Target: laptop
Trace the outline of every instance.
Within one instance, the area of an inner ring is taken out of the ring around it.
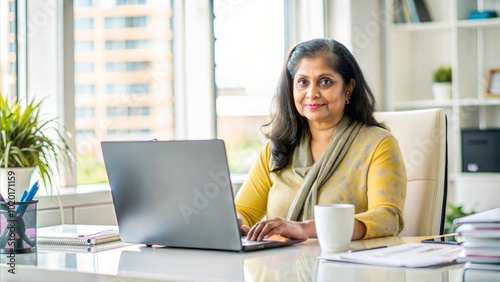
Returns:
[[[250,241],[242,238],[238,227],[231,183],[224,142],[218,139],[208,140],[159,141],[102,141],[101,145],[120,234],[121,240],[130,243],[186,248],[237,251],[249,251],[283,246],[297,243],[304,240]]]

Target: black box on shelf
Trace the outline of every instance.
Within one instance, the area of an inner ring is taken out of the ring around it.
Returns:
[[[500,128],[493,129],[462,129],[462,172],[500,172]]]

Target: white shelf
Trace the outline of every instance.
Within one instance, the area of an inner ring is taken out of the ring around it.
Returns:
[[[471,19],[457,21],[457,27],[462,28],[471,28],[492,27],[497,27],[497,29],[500,25],[500,18],[491,18],[489,19],[479,19],[469,20]]]
[[[434,31],[445,30],[450,29],[452,26],[452,22],[443,21],[441,22],[434,22],[412,23],[401,23],[393,24],[392,29],[396,31],[405,31],[403,32],[414,31],[416,32],[421,31],[431,31],[436,30]]]
[[[447,101],[438,101],[430,99],[428,100],[419,100],[401,101],[395,102],[394,106],[396,110],[407,109],[416,109],[435,108],[441,108],[452,107],[453,105],[451,100]]]
[[[396,110],[407,109],[414,109],[437,108],[448,108],[454,106],[454,105],[471,107],[475,106],[479,107],[486,106],[500,106],[500,99],[490,98],[486,99],[468,98],[466,99],[460,99],[444,101],[437,101],[432,99],[424,100],[418,100],[398,101],[394,103],[394,107]]]
[[[497,46],[500,46],[500,18],[480,19],[466,19],[470,11],[483,9],[494,10],[500,15],[500,0],[489,1],[477,0],[445,0],[437,1],[425,0],[429,13],[434,21],[421,23],[394,23],[392,18],[386,18],[386,34],[384,48],[387,55],[385,71],[387,110],[406,110],[432,108],[444,108],[448,117],[449,165],[450,178],[465,181],[471,177],[485,177],[476,175],[462,175],[461,170],[462,151],[461,144],[461,129],[466,128],[500,128],[500,98],[481,98],[486,78],[486,73],[489,68],[498,67],[500,56]],[[452,98],[444,101],[434,100],[432,93],[432,75],[434,70],[441,65],[451,66],[453,74],[452,91]],[[386,0],[385,7],[394,7],[394,0]],[[500,172],[494,178],[487,178],[500,184]]]

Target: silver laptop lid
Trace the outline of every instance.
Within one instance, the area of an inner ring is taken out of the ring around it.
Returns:
[[[228,250],[241,250],[241,245],[224,142],[215,140],[165,141],[103,141],[101,145],[122,242],[179,247]]]

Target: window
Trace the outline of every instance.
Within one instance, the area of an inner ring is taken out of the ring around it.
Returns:
[[[145,16],[140,16],[136,17],[113,17],[105,18],[105,28],[109,29],[124,28],[145,27],[147,26],[147,17]]]
[[[74,0],[74,7],[81,8],[85,7],[89,7],[93,6],[93,0]]]
[[[75,109],[75,116],[78,117],[94,117],[95,115],[95,108],[91,107],[79,107]]]
[[[250,167],[255,160],[265,141],[259,127],[269,121],[272,100],[285,55],[284,22],[284,5],[282,0],[269,0],[237,1],[228,9],[228,1],[222,0],[214,0],[215,62],[216,66],[215,73],[217,96],[216,104],[217,118],[217,137],[225,140],[228,154],[230,168],[232,173],[247,173]]]
[[[106,65],[106,71],[109,72],[115,72],[132,71],[147,70],[149,67],[149,62],[107,62]]]
[[[109,94],[139,94],[148,93],[149,91],[149,85],[147,84],[109,84],[107,85],[106,86],[106,93]]]
[[[117,0],[117,5],[142,5],[146,4],[146,0]]]
[[[136,49],[149,48],[150,46],[150,41],[144,40],[106,40],[105,45],[106,50],[110,50],[131,49]]]
[[[79,62],[75,63],[75,72],[78,73],[87,73],[94,72],[94,63],[90,62]]]
[[[74,29],[77,30],[86,30],[93,29],[94,27],[94,19],[88,18],[75,18],[74,23]]]
[[[150,107],[108,107],[107,110],[107,114],[109,117],[118,116],[146,116],[150,115]]]
[[[75,94],[78,95],[91,95],[95,94],[95,85],[89,84],[79,84],[75,85]]]
[[[17,38],[16,34],[17,32],[15,22],[16,24],[16,10],[17,0],[13,0],[8,3],[9,4],[6,9],[0,8],[0,83],[0,92],[2,95],[6,95],[14,97],[17,96],[17,79],[16,75],[17,71]],[[4,30],[7,34],[3,34]]]
[[[77,185],[107,182],[100,149],[100,142],[106,140],[148,140],[154,138],[166,140],[174,138],[172,75],[168,75],[172,68],[171,54],[172,50],[171,10],[170,1],[130,1],[113,0],[109,1],[93,1],[102,9],[91,9],[74,6],[74,19],[87,19],[92,21],[91,29],[84,29],[75,25],[74,33],[75,49],[75,109],[87,108],[92,105],[94,116],[89,118],[90,112],[81,110],[80,115],[75,118],[77,132],[76,145],[76,165]],[[145,27],[154,31],[135,33],[124,28]],[[137,17],[137,8],[138,4],[146,6],[141,8],[141,15]],[[155,21],[147,21],[154,16]],[[90,57],[88,51],[93,51]]]
[[[92,41],[75,41],[75,52],[84,52],[93,51],[94,49],[94,42]]]

